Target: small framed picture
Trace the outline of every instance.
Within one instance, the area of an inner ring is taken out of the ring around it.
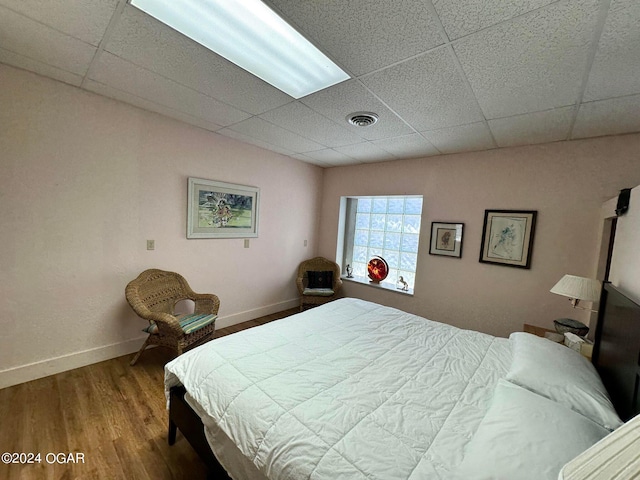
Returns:
[[[460,258],[462,254],[462,244],[464,223],[436,222],[432,222],[431,233],[431,240],[429,253],[433,255],[440,255]]]
[[[537,211],[485,210],[482,244],[479,261],[481,262],[528,269],[530,268],[531,258]]]

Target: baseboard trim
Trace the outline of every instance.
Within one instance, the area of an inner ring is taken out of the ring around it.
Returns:
[[[0,371],[0,389],[85,366],[136,352],[142,345],[146,337],[144,336],[122,342],[73,353],[29,364]]]
[[[138,351],[146,338],[144,336],[122,342],[73,353],[0,371],[0,389],[89,365],[121,356],[131,354]],[[216,328],[224,328],[257,318],[299,306],[299,299],[293,299],[238,313],[218,318],[216,322]]]
[[[224,328],[251,320],[268,315],[276,313],[293,308],[298,307],[301,301],[297,298],[295,299],[289,300],[269,305],[255,309],[249,310],[218,318],[216,322],[216,329]]]

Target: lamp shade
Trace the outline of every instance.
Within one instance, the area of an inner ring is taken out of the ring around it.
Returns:
[[[565,465],[561,471],[559,480],[627,480],[636,479],[640,473],[640,431],[640,416],[636,416]]]
[[[591,301],[597,301],[600,299],[601,285],[600,281],[592,279],[571,275],[564,275],[550,291],[552,293],[578,300]]]

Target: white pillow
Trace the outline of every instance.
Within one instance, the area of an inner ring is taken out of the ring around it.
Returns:
[[[492,480],[555,480],[564,464],[608,434],[608,431],[585,417],[560,404],[503,380],[499,380],[488,411],[465,450],[464,459],[455,473],[457,479]]]
[[[613,406],[598,374],[592,364],[578,353],[562,345],[534,335],[522,332],[514,332],[509,338],[512,345],[513,357],[511,367],[505,378],[509,381],[564,405],[583,415],[611,431],[623,424]]]

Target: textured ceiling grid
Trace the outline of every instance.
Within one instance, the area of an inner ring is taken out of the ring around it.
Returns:
[[[347,72],[353,78],[297,101],[121,0],[0,0],[0,62],[30,71],[248,143],[324,167],[438,155],[640,131],[640,2],[634,0],[407,0],[398,3],[385,0],[326,0],[317,3],[294,0],[264,0]],[[378,123],[364,129],[348,124],[345,117],[356,111],[373,111],[379,115]]]

